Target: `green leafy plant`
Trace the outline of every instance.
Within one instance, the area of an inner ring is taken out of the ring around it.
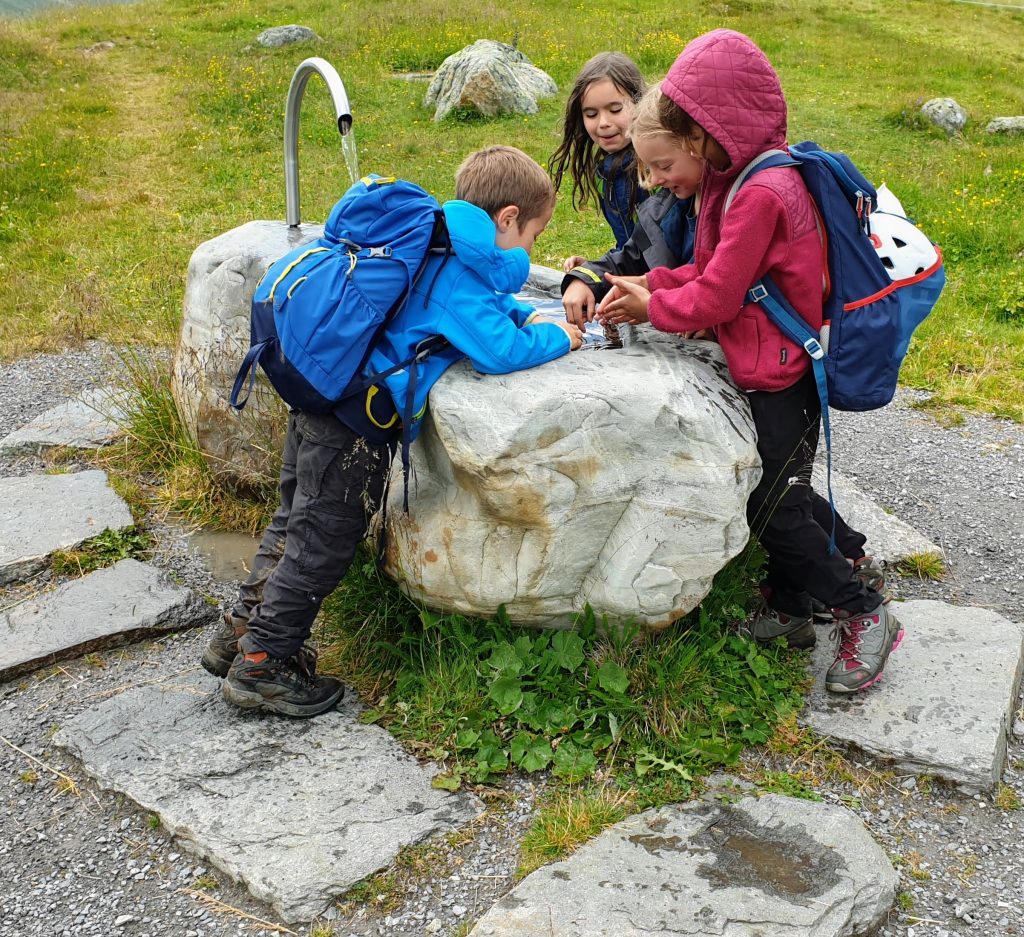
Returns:
[[[736,634],[730,617],[744,613],[738,597],[750,594],[750,557],[721,574],[703,607],[659,636],[644,634],[634,627],[613,630],[586,608],[574,630],[539,632],[516,629],[502,609],[490,622],[434,613],[411,604],[365,560],[354,565],[342,587],[325,605],[323,665],[341,671],[372,705],[364,720],[379,723],[444,765],[433,784],[452,791],[465,782],[484,783],[509,770],[548,771],[561,782],[581,783],[607,767],[657,800],[666,784],[675,792],[685,791],[693,777],[715,765],[734,763],[743,747],[767,741],[779,721],[800,706],[805,677],[801,658],[780,648],[761,648]]]
[[[51,556],[51,566],[57,575],[83,575],[96,569],[110,566],[123,559],[131,557],[136,558],[145,557],[152,546],[152,539],[146,532],[133,526],[116,530],[108,528],[98,535],[84,542],[77,549],[56,551]],[[98,659],[90,662],[91,666],[102,666]]]

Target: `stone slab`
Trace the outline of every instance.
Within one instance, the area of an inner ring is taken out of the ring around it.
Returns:
[[[131,513],[125,501],[110,488],[105,471],[91,470],[71,474],[37,475],[0,478],[0,586],[28,577],[43,567],[50,553],[59,549],[70,549],[108,529],[119,529],[133,525]]]
[[[160,815],[162,825],[184,846],[245,885],[288,923],[310,921],[356,882],[388,865],[402,848],[434,834],[455,829],[480,815],[484,806],[470,794],[455,795],[431,788],[432,771],[417,764],[383,728],[359,724],[354,702],[310,720],[276,718],[235,710],[221,699],[219,681],[197,669],[182,676],[170,675],[164,684],[133,688],[77,716],[56,735],[56,742],[81,759],[86,771],[103,785],[124,793],[147,811]]]
[[[158,569],[133,559],[125,559],[110,567],[94,571],[57,589],[18,604],[6,613],[0,613],[0,681],[57,661],[101,649],[124,644],[167,631],[175,631],[208,623],[217,613],[213,607],[197,599],[188,589],[170,584]]]
[[[91,388],[38,416],[26,425],[15,430],[0,441],[0,452],[8,452],[63,447],[79,449],[98,449],[124,434],[122,427],[126,419],[124,392],[106,388]]]
[[[942,555],[943,551],[914,528],[893,515],[887,513],[870,498],[863,494],[853,481],[840,473],[832,471],[833,500],[838,511],[849,524],[867,537],[866,551],[885,564],[892,566],[912,556],[926,554]],[[815,490],[827,499],[826,475],[824,465],[819,461],[814,467],[812,479]]]
[[[866,692],[844,697],[824,690],[823,678],[835,651],[827,629],[820,629],[813,659],[815,682],[803,720],[819,734],[856,747],[896,766],[899,771],[932,775],[971,790],[993,790],[1005,768],[1008,733],[1013,721],[1013,708],[1021,678],[1024,643],[1021,626],[983,608],[951,606],[937,601],[912,601],[892,606],[906,633],[902,646],[891,655],[882,680]]]
[[[611,827],[567,859],[534,872],[481,918],[469,937],[712,937],[765,937],[771,935],[828,937],[875,932],[894,902],[898,877],[882,849],[874,842],[861,821],[845,808],[770,794],[760,799],[747,798],[732,805],[706,803],[649,810]]]

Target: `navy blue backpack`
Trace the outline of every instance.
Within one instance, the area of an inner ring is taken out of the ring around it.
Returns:
[[[831,501],[831,448],[829,407],[849,411],[874,410],[890,403],[895,393],[899,371],[913,332],[936,304],[946,281],[941,252],[906,217],[875,211],[878,194],[845,154],[824,151],[811,141],[792,146],[789,151],[773,150],[760,155],[740,173],[727,196],[726,211],[743,184],[759,171],[776,166],[797,166],[816,207],[826,260],[823,276],[824,323],[820,333],[808,326],[768,276],[752,285],[746,299],[759,303],[774,324],[811,356],[821,405]]]
[[[361,391],[448,343],[436,335],[410,357],[384,372],[363,376],[362,370],[384,325],[401,309],[422,273],[431,250],[448,253],[451,249],[442,210],[437,200],[412,182],[370,175],[353,185],[332,208],[320,239],[295,249],[272,264],[257,285],[251,304],[251,344],[234,381],[229,403],[240,411],[249,399],[258,363],[282,399],[292,408],[318,414],[331,413],[340,401]],[[239,395],[248,377],[248,389],[244,398]]]

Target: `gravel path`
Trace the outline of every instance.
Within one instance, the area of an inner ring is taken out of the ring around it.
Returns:
[[[206,894],[257,918],[268,917],[267,909],[237,887],[184,851],[130,801],[96,788],[70,759],[49,744],[53,731],[77,712],[130,685],[154,680],[193,666],[205,639],[201,633],[187,633],[70,662],[0,688],[0,937],[103,935],[206,937],[252,933],[250,920],[211,907]],[[940,583],[897,581],[899,596],[989,606],[1012,620],[1024,621],[1024,540],[1020,503],[1024,493],[1024,427],[971,415],[960,425],[945,429],[912,405],[923,397],[908,393],[882,412],[836,417],[834,450],[838,470],[856,480],[864,492],[943,547],[951,573]],[[849,782],[818,785],[821,797],[853,806],[901,869],[904,896],[882,933],[902,937],[961,934],[1024,934],[1024,820],[1021,812],[997,808],[990,797],[970,796],[913,778],[896,778],[866,788]],[[456,934],[511,886],[518,842],[529,823],[542,782],[512,781],[489,815],[465,842],[442,844],[424,860],[425,871],[392,889],[394,898],[340,913],[318,936]],[[118,372],[117,362],[102,345],[95,344],[58,356],[40,356],[0,367],[0,437],[105,374]],[[160,525],[158,563],[199,592],[226,599],[233,587],[215,580],[178,530]],[[1012,744],[1004,798],[1024,796],[1024,712],[1018,699],[1018,734]],[[35,459],[0,460],[0,475],[25,474],[41,467]],[[0,592],[0,609],[18,597]],[[77,792],[56,772],[77,782]]]

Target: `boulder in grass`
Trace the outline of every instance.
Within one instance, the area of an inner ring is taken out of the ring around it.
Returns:
[[[557,84],[544,72],[535,66],[513,46],[491,40],[481,39],[445,59],[431,81],[424,102],[425,106],[435,108],[434,121],[440,121],[454,108],[469,108],[489,117],[504,113],[534,115],[538,110],[537,99],[552,96],[557,93]]]
[[[1010,117],[998,117],[990,121],[986,128],[986,132],[994,134],[1024,134],[1024,116],[1014,116]]]
[[[748,543],[745,501],[762,474],[747,399],[730,381],[717,344],[685,340],[644,328],[628,348],[579,351],[537,368],[501,376],[477,374],[465,361],[452,367],[432,389],[427,421],[412,454],[409,514],[403,514],[401,479],[392,482],[386,567],[408,595],[431,608],[489,617],[502,604],[513,623],[542,627],[570,627],[587,604],[611,626],[630,620],[657,631],[693,609],[710,590],[713,576]]]
[[[966,110],[952,98],[943,97],[929,100],[921,108],[922,115],[931,123],[943,130],[951,136],[962,131],[966,125],[968,117]]]
[[[288,25],[268,28],[261,33],[256,40],[259,45],[269,48],[277,48],[287,45],[315,40],[319,38],[313,30],[304,26],[292,24]]]

